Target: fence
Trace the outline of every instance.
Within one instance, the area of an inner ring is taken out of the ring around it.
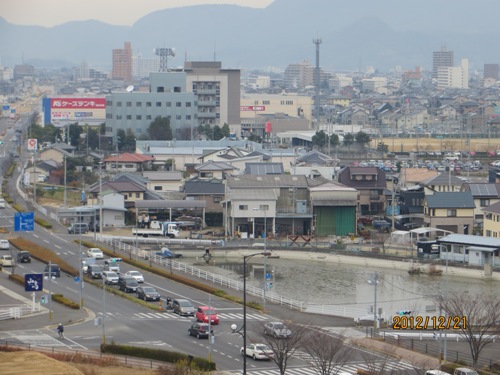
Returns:
[[[439,339],[432,339],[421,336],[422,337],[406,337],[395,334],[389,334],[386,332],[377,332],[374,334],[372,328],[366,328],[366,336],[374,337],[382,340],[389,344],[398,346],[410,350],[415,351],[429,355],[439,357]],[[461,363],[465,363],[471,367],[472,364],[471,354],[458,351],[459,350],[452,350],[448,348],[446,357],[448,362]],[[478,358],[478,368],[486,368],[491,371],[495,362],[498,362],[498,359]],[[463,337],[462,337],[453,340],[467,341]]]
[[[0,320],[16,319],[20,318],[25,315],[31,314],[36,311],[40,311],[40,304],[36,302],[34,306],[30,304],[14,305],[4,305],[0,306]]]
[[[153,254],[151,252],[143,250],[122,242],[114,238],[101,236],[97,239],[106,244],[112,246],[113,250],[118,250],[126,253],[132,259],[133,257],[140,258],[147,260],[151,263],[158,264],[172,270],[178,271],[197,278],[211,282],[213,284],[239,291],[243,291],[243,282],[239,281],[203,270],[177,261]],[[267,290],[265,294],[266,300],[289,308],[305,312],[306,306],[305,302],[282,296]],[[246,293],[264,299],[264,289],[246,284]]]
[[[18,341],[0,340],[0,347],[2,347],[2,351],[6,351],[10,348],[12,350],[21,350],[34,351],[50,355],[55,354],[60,357],[65,356],[73,356],[71,357],[79,356],[92,359],[112,361],[118,365],[128,366],[147,369],[159,369],[171,365],[167,363],[134,357],[125,356],[110,354],[105,354],[98,352],[82,350],[64,349],[57,347],[41,347],[23,343]]]

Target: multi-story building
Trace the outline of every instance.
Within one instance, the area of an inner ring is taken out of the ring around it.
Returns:
[[[256,118],[258,115],[267,114],[283,113],[289,116],[304,118],[311,122],[312,120],[313,99],[309,96],[295,95],[289,95],[259,94],[243,94],[241,98],[240,116],[242,120],[249,118]]]
[[[451,88],[468,89],[468,76],[469,78],[468,70],[469,66],[468,59],[462,59],[460,66],[456,67],[439,67],[437,73],[437,88],[440,89]]]
[[[133,78],[144,78],[149,77],[149,74],[155,72],[160,72],[160,60],[158,57],[154,58],[144,58],[140,55],[133,56],[132,60],[133,72]]]
[[[484,64],[484,70],[483,77],[484,79],[491,78],[495,80],[498,80],[499,78],[499,64]]]
[[[446,51],[446,47],[442,47],[440,51],[433,51],[433,65],[432,78],[437,79],[438,77],[438,68],[445,67],[454,67],[454,51]]]
[[[112,49],[112,79],[117,80],[122,80],[126,82],[132,82],[132,53],[131,42],[124,42],[124,49]]]
[[[222,69],[221,62],[213,61],[187,61],[184,65],[184,71],[186,75],[186,92],[195,94],[197,98],[197,117],[199,125],[222,126],[227,123],[233,133],[240,134],[241,129],[240,122],[240,69]]]
[[[303,88],[306,86],[314,84],[314,68],[308,61],[304,61],[297,64],[291,64],[285,69],[284,76],[284,83],[286,87],[291,88]]]
[[[150,125],[156,117],[165,117],[170,119],[170,125],[175,138],[192,132],[198,125],[197,115],[198,111],[197,98],[194,93],[186,91],[186,72],[169,72],[167,73],[150,73],[150,92],[124,92],[114,93],[106,96],[106,135],[115,137],[119,129],[125,130],[129,129],[137,136],[147,135],[147,131]]]

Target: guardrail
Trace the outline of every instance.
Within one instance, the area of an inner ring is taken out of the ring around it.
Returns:
[[[4,305],[0,306],[0,320],[18,319],[25,315],[31,314],[36,311],[40,311],[40,304],[36,302],[34,306],[29,304],[15,305]]]
[[[167,268],[178,271],[197,278],[211,282],[213,284],[225,287],[238,291],[243,291],[243,282],[203,270],[172,259],[165,258],[122,242],[115,238],[105,236],[101,236],[97,239],[105,244],[110,245],[115,249],[128,253],[131,260],[133,256],[148,260],[152,263],[158,264]],[[267,290],[265,294],[266,300],[296,310],[303,311],[307,308],[305,302],[282,296]],[[246,284],[246,293],[264,299],[264,289]]]

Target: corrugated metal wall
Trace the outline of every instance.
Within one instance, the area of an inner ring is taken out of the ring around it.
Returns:
[[[315,233],[316,236],[322,236],[335,235],[344,236],[350,233],[355,233],[356,218],[355,207],[315,207],[316,224]]]

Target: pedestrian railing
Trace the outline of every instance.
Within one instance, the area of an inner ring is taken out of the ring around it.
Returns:
[[[171,259],[152,254],[148,251],[143,250],[126,243],[121,242],[117,239],[104,236],[100,236],[98,239],[107,245],[111,245],[112,248],[126,253],[132,259],[133,257],[145,259],[152,263],[158,264],[172,270],[178,271],[200,279],[208,281],[213,284],[239,291],[243,291],[243,283],[244,282],[220,275]],[[266,291],[265,296],[266,300],[289,308],[304,311],[306,307],[305,302],[282,296],[270,291]],[[264,299],[264,289],[246,284],[246,294]]]
[[[30,304],[14,305],[0,305],[0,320],[18,319],[26,315],[36,312],[40,311],[40,304],[36,302],[34,306]]]

